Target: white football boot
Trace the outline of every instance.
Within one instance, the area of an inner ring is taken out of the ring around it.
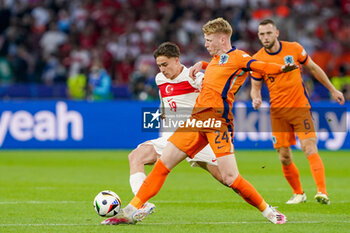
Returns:
[[[262,213],[264,217],[270,221],[271,222],[275,224],[285,224],[287,220],[287,217],[283,214],[278,211],[277,211],[275,207],[268,206]]]
[[[293,194],[293,196],[285,203],[288,204],[297,204],[306,202],[307,198],[305,193],[301,194]]]
[[[150,214],[154,212],[156,206],[152,203],[146,202],[140,209],[136,209],[136,208],[129,204],[128,206],[123,209],[121,209],[117,215],[113,217],[107,219],[100,223],[103,225],[109,225],[130,224],[135,224],[139,221],[141,221],[145,218]]]
[[[322,204],[330,205],[330,201],[327,195],[323,193],[319,192],[314,196],[316,197],[314,197],[316,201]]]
[[[155,208],[156,208],[154,204],[149,202],[147,202],[139,209],[133,214],[133,219],[137,221],[141,221],[147,217],[149,215],[154,212]]]
[[[102,225],[111,225],[128,224],[136,224],[136,222],[132,217],[133,213],[137,212],[136,211],[136,207],[134,211],[132,211],[134,212],[125,210],[126,208],[119,210],[118,214],[113,217],[111,217],[101,222]]]

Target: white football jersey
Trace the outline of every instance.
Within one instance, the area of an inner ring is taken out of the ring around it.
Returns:
[[[192,109],[195,104],[197,98],[199,94],[202,83],[202,81],[204,74],[200,72],[196,74],[196,78],[194,82],[189,76],[189,69],[183,65],[183,70],[175,79],[171,80],[166,78],[161,72],[157,74],[155,80],[160,92],[160,97],[163,105],[165,109],[165,118],[170,112],[176,113],[179,108],[190,108]]]
[[[171,80],[166,78],[162,73],[158,73],[155,79],[158,87],[160,91],[160,97],[164,110],[166,121],[173,116],[178,114],[182,115],[184,108],[189,115],[190,115],[194,106],[200,91],[204,74],[200,72],[197,73],[195,81],[189,77],[189,69],[183,65],[183,70],[175,79]],[[197,162],[204,162],[211,165],[217,165],[216,157],[209,144],[195,155],[194,159],[186,158],[192,167],[199,166]],[[161,155],[163,151],[167,144],[167,139],[174,133],[167,131],[165,132],[161,132],[162,136],[156,139],[148,141],[142,144],[148,144],[153,145],[155,150],[157,154]],[[172,129],[175,130],[176,126]]]

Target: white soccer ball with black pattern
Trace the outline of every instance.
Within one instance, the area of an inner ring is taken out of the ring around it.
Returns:
[[[95,210],[100,216],[105,217],[110,217],[116,215],[119,211],[121,207],[121,202],[119,196],[115,193],[113,191],[105,190],[106,191],[101,191],[95,198],[93,203]]]

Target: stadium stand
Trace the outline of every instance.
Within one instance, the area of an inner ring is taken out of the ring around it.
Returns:
[[[349,83],[338,80],[350,75],[350,0],[324,0],[320,1],[292,0],[251,0],[247,1],[211,0],[174,1],[166,0],[104,0],[100,1],[86,0],[32,0],[26,1],[0,0],[0,97],[9,99],[24,98],[40,99],[67,98],[66,87],[67,79],[80,72],[86,75],[94,62],[101,62],[112,79],[112,91],[115,99],[132,99],[152,100],[158,98],[153,78],[157,71],[152,52],[161,42],[168,41],[177,42],[183,53],[182,64],[190,65],[199,60],[209,57],[203,46],[203,38],[200,26],[209,19],[220,16],[225,18],[236,28],[231,41],[235,46],[252,54],[261,47],[256,37],[257,24],[262,19],[268,17],[273,18],[282,30],[283,40],[294,40],[300,42],[315,61],[319,63],[330,77],[335,77],[336,83],[342,83],[340,88],[349,93]],[[309,90],[312,100],[330,99],[327,90],[320,88],[318,82],[304,71],[304,80]],[[237,98],[244,100],[249,99],[248,91],[249,79]],[[349,94],[345,96],[349,99]]]

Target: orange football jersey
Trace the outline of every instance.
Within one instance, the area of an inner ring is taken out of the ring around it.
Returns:
[[[196,103],[193,114],[197,112],[195,111],[202,108],[213,108],[222,109],[223,112],[217,111],[224,119],[232,119],[232,114],[231,110],[234,99],[234,95],[239,89],[244,82],[250,69],[250,65],[254,60],[251,56],[244,52],[233,47],[230,51],[219,56],[214,56],[206,68],[201,91],[196,101]]]
[[[278,75],[271,75],[255,72],[251,72],[252,78],[260,81],[264,79],[269,90],[270,96],[270,104],[272,108],[291,107],[305,107],[310,108],[310,103],[308,98],[308,94],[302,80],[300,66],[299,68],[290,72],[277,74]],[[298,65],[303,64],[307,64],[309,60],[308,56],[304,48],[296,42],[292,42],[280,41],[280,47],[279,51],[272,53],[267,52],[263,47],[252,57],[260,61],[277,63],[283,65],[290,63],[294,63]]]

